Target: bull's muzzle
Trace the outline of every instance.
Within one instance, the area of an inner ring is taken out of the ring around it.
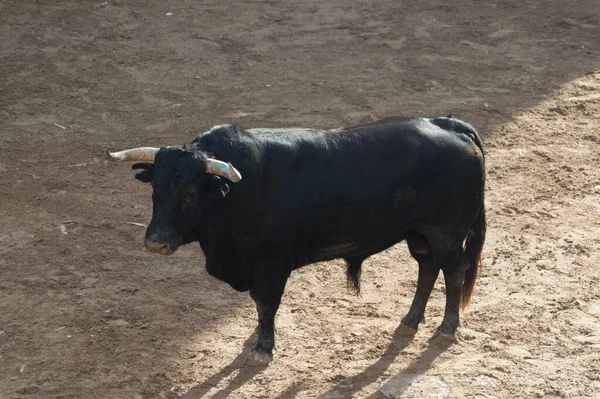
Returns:
[[[165,243],[147,240],[145,240],[145,244],[148,251],[155,253],[166,255],[171,255],[174,251],[169,243]]]

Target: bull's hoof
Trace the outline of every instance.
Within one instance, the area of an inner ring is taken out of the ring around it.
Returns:
[[[250,366],[262,366],[267,365],[273,360],[273,356],[272,352],[268,352],[264,350],[258,349],[253,349],[248,356],[248,360],[246,364]]]
[[[430,339],[429,341],[430,343],[439,345],[444,346],[448,346],[454,344],[458,342],[456,336],[452,334],[445,333],[439,330],[437,330]]]
[[[400,336],[414,336],[418,331],[418,329],[410,326],[401,322],[400,326],[399,327],[398,332]]]

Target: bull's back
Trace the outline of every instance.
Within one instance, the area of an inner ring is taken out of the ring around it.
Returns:
[[[465,213],[462,208],[476,204],[478,195],[471,195],[481,178],[482,168],[478,166],[478,148],[465,132],[451,130],[451,125],[439,119],[395,119],[329,132],[312,132],[309,137],[296,136],[292,141],[280,140],[279,145],[270,149],[281,162],[278,167],[284,168],[267,177],[265,233],[270,234],[288,233],[297,251],[305,253],[306,257],[335,258],[358,252],[365,248],[385,247],[404,239],[405,232],[421,224],[456,223],[457,216]]]

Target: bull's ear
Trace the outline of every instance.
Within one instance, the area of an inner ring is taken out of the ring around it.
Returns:
[[[154,175],[154,164],[152,163],[137,163],[133,165],[132,164],[132,169],[144,169],[140,172],[138,172],[135,176],[135,178],[145,183],[149,183],[152,182]]]

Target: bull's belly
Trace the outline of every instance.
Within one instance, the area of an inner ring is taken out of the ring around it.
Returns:
[[[342,258],[346,259],[356,257],[367,257],[380,252],[404,240],[404,234],[398,234],[398,235],[379,240],[372,240],[368,242],[348,241],[344,241],[329,245],[324,246],[315,250],[305,251],[297,257],[298,261],[296,266],[299,267],[318,262],[328,261]]]
[[[355,242],[347,242],[331,245],[318,250],[316,257],[316,261],[322,261],[345,257],[346,256],[350,256],[357,253],[361,251],[362,247]]]

